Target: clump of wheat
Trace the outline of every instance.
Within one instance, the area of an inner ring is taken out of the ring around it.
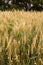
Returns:
[[[43,30],[42,26],[43,22],[43,14],[42,16],[43,12],[33,12],[35,13],[31,12],[17,11],[12,12],[8,11],[10,12],[5,11],[7,12],[1,12],[0,10],[0,65],[43,65]]]

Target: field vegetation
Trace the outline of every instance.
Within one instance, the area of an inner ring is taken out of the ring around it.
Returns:
[[[0,10],[0,65],[43,65],[43,11],[41,12],[37,12],[33,11],[35,12],[29,11],[31,12],[27,11],[28,12],[22,11],[7,11],[3,12],[5,11],[1,12]]]

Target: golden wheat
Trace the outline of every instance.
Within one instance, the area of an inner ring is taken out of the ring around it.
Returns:
[[[26,55],[25,54],[26,53],[28,52],[26,51],[27,47],[26,48],[25,50],[24,44],[25,46],[27,42],[28,43],[31,43],[32,47],[31,45],[31,53],[35,52],[33,50],[34,47],[36,50],[36,42],[37,44],[36,40],[40,41],[41,45],[40,43],[37,48],[38,50],[37,49],[38,53],[38,58],[36,62],[35,60],[35,64],[38,65],[39,65],[41,61],[41,64],[42,65],[43,65],[43,61],[42,63],[43,59],[42,61],[41,58],[40,50],[42,50],[41,52],[43,53],[43,11],[41,12],[37,12],[33,11],[35,12],[29,11],[31,12],[26,11],[28,12],[22,11],[7,11],[3,12],[5,11],[1,12],[0,10],[0,54],[1,60],[0,61],[1,65],[4,65],[4,63],[4,62],[8,63],[6,62],[8,61],[4,61],[4,58],[6,57],[5,54],[9,55],[8,56],[9,64],[6,64],[5,65],[12,65],[14,62],[14,65],[22,65],[18,62],[20,62],[20,54],[19,56],[20,52],[20,44],[22,48],[22,44],[23,46],[23,53],[25,53],[22,55]],[[34,26],[35,24],[36,28],[37,33],[34,31]],[[28,54],[30,53],[30,47],[28,44],[29,47]],[[23,65],[25,65],[24,60],[23,61]],[[4,50],[4,54],[3,51],[2,50]],[[32,28],[33,26],[33,30]],[[40,59],[39,57],[40,55]],[[40,61],[38,61],[39,59]],[[22,64],[22,61],[21,62]],[[15,64],[16,63],[18,64]]]

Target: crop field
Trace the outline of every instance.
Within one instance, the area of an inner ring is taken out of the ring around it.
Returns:
[[[0,11],[0,65],[43,65],[43,11],[41,12],[29,11],[31,12],[27,11],[27,12],[22,10],[22,11],[17,10],[19,11],[14,10],[16,11],[2,11],[4,12]]]

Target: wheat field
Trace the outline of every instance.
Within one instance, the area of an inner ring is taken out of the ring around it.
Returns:
[[[37,12],[33,11],[35,12],[29,11],[31,12],[27,11],[28,12],[22,11],[17,10],[19,11],[14,10],[16,11],[7,11],[3,12],[5,11],[1,12],[0,10],[0,65],[43,65],[43,11],[41,12]]]

